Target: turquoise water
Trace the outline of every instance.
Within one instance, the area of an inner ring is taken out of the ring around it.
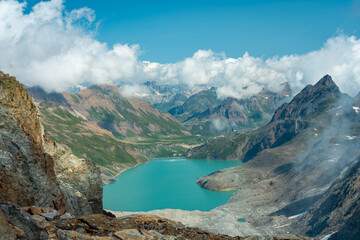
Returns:
[[[241,161],[203,160],[193,160],[173,158],[167,159],[153,159],[146,163],[131,169],[127,170],[117,177],[118,181],[114,183],[104,186],[104,192],[103,203],[105,209],[117,211],[148,211],[158,209],[165,209],[167,208],[189,210],[197,210],[206,211],[226,203],[232,195],[234,191],[222,192],[207,191],[196,184],[196,179],[221,169],[240,165]]]

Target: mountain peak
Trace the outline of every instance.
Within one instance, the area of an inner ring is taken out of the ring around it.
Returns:
[[[328,75],[326,75],[317,82],[314,86],[315,89],[334,88],[338,90],[338,86],[336,84],[332,79],[330,75],[326,74]]]
[[[338,101],[342,95],[342,94],[338,87],[329,75],[326,75],[318,81],[314,86],[310,85],[306,86],[301,92],[296,95],[290,103],[286,103],[277,110],[274,115],[272,121],[281,119],[292,118],[305,118],[305,119],[314,117],[327,110],[330,106]]]

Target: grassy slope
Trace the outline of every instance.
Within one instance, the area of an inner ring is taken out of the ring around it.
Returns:
[[[161,113],[154,107],[150,104],[141,100],[123,98],[118,92],[114,91],[104,92],[105,90],[99,87],[87,90],[92,92],[88,93],[68,94],[67,98],[73,109],[81,109],[83,114],[91,121],[96,123],[103,128],[112,132],[117,138],[125,140],[137,141],[138,138],[157,139],[161,139],[165,136],[173,136],[173,137],[189,135],[184,127],[177,121],[168,114]],[[101,100],[102,103],[97,103],[97,100]]]
[[[52,140],[68,145],[76,156],[89,158],[101,166],[106,168],[112,171],[116,168],[126,168],[134,166],[138,163],[147,161],[146,157],[136,154],[129,154],[135,149],[130,145],[126,144],[119,141],[110,135],[93,131],[86,126],[86,121],[79,117],[75,116],[65,109],[59,108],[51,109],[41,108],[41,120],[44,128],[50,132]]]
[[[99,165],[107,170],[113,175],[125,169],[147,161],[147,158],[154,158],[165,157],[182,156],[187,152],[189,145],[195,145],[201,143],[204,139],[200,137],[188,136],[184,135],[180,136],[164,137],[160,139],[156,138],[147,138],[137,142],[133,142],[122,140],[116,137],[110,132],[100,128],[95,124],[89,126],[89,121],[77,116],[66,108],[62,107],[50,107],[40,107],[41,113],[41,121],[45,129],[50,132],[51,140],[68,145],[72,149],[74,154],[79,157],[85,157],[94,161]]]

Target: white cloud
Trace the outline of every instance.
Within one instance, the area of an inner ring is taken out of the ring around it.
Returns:
[[[134,84],[124,84],[126,85],[122,85],[120,89],[120,93],[125,97],[141,96],[145,96],[149,94],[150,92],[149,88],[148,87],[144,85]]]
[[[212,119],[212,123],[216,130],[220,131],[224,130],[227,126],[227,123],[222,120],[218,118],[217,118],[213,120]]]
[[[339,86],[341,90],[350,94],[356,94],[360,87],[360,40],[353,36],[348,37],[342,35],[328,40],[321,49],[302,55],[290,55],[266,59],[253,57],[246,53],[238,58],[228,58],[223,54],[214,53],[210,50],[199,50],[193,56],[172,64],[162,64],[137,60],[141,50],[138,45],[116,44],[111,48],[105,43],[97,41],[94,37],[97,25],[94,11],[88,8],[77,9],[67,13],[62,0],[53,0],[35,5],[29,14],[24,14],[25,4],[14,0],[0,0],[0,69],[15,76],[22,82],[28,85],[39,85],[50,91],[63,91],[82,83],[126,83],[130,86],[139,86],[143,81],[154,80],[168,84],[186,84],[191,87],[204,84],[218,86],[217,94],[220,98],[229,96],[239,98],[246,97],[257,93],[266,87],[274,91],[281,90],[283,82],[288,82],[295,93],[302,89],[305,85],[314,83],[326,74],[330,74]]]
[[[97,83],[108,83],[130,78],[134,75],[139,47],[138,45],[126,45],[117,44],[111,49],[105,44],[94,39],[91,32],[87,27],[93,23],[95,17],[93,11],[87,8],[80,9],[64,14],[63,0],[54,0],[46,2],[41,2],[33,7],[32,11],[28,14],[22,13],[26,4],[11,0],[2,0],[0,4],[0,69],[16,76],[19,80],[28,85],[39,85],[50,91],[63,91],[84,82]]]

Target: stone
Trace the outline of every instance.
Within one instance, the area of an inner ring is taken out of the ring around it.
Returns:
[[[37,240],[48,239],[48,234],[43,228],[39,226],[37,221],[33,219],[31,215],[20,208],[11,202],[0,202],[0,209],[8,220],[11,225],[14,226],[15,231],[18,236],[25,236],[26,239]]]
[[[59,218],[60,216],[59,212],[55,210],[51,211],[53,212],[41,213],[39,214],[47,219],[45,220],[51,221],[55,219],[55,218]]]
[[[71,219],[75,217],[73,215],[69,213],[66,213],[61,216],[60,217],[61,220]]]
[[[89,160],[79,158],[72,154],[72,151],[67,146],[59,144],[54,144],[46,132],[44,136],[45,142],[44,146],[46,153],[54,157],[54,166],[55,172],[59,185],[65,196],[66,205],[65,210],[70,213],[76,216],[98,213],[102,213],[102,183],[99,170],[95,163]]]
[[[39,227],[45,229],[45,228],[50,226],[50,223],[47,221],[46,221],[45,217],[38,215],[32,215],[31,218],[36,222]]]
[[[32,215],[37,215],[41,213],[42,212],[41,208],[33,206],[32,206],[30,207],[29,208],[29,213]]]
[[[120,239],[125,240],[145,240],[146,238],[145,236],[141,234],[138,230],[134,229],[126,229],[124,230],[113,233],[115,234],[113,235]]]

